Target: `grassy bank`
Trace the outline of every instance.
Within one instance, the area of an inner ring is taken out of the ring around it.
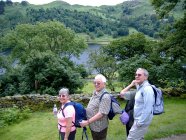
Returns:
[[[20,122],[22,123],[12,125],[5,128],[0,128],[0,139],[3,140],[57,140],[58,138],[58,134],[56,124],[57,126],[57,119],[53,116],[52,112],[35,112],[30,119]],[[186,133],[186,116],[185,118],[186,111],[185,109],[186,103],[185,99],[181,99],[174,98],[170,99],[165,99],[165,113],[159,116],[154,116],[153,122],[149,128],[148,134],[145,137],[146,140],[152,140],[156,138],[165,137],[166,137],[173,134],[179,134]],[[117,116],[111,121],[110,122],[108,134],[108,140],[125,140],[126,138],[125,130],[125,126],[121,124],[119,120],[119,116]],[[82,129],[78,129],[77,131],[76,140],[81,140],[81,135]],[[88,131],[89,139],[91,140],[91,138],[89,128]],[[122,107],[124,107],[126,102],[122,102]]]
[[[92,93],[95,89],[94,85],[93,84],[93,79],[88,80],[90,81],[86,81],[86,83],[82,90],[81,90],[83,94],[92,94]],[[115,88],[115,92],[120,92],[123,88],[121,87],[124,87],[122,82],[116,82],[116,80],[113,84]],[[108,90],[106,91],[111,92],[109,88],[106,89]]]

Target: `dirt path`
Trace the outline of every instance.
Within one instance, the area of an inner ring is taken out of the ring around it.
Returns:
[[[155,140],[186,140],[186,134],[183,134],[179,135],[173,135],[169,137],[165,138],[157,139]]]

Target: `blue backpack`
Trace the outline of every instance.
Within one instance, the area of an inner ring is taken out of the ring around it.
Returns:
[[[101,96],[99,100],[100,100],[101,103],[102,98],[105,94],[109,94],[111,98],[111,103],[110,110],[107,116],[108,116],[109,120],[112,120],[116,114],[122,114],[122,110],[121,110],[119,102],[117,101],[115,97],[111,95],[107,92],[104,92]]]
[[[75,122],[73,122],[75,127],[81,127],[80,124],[81,121],[83,120],[87,120],[86,113],[86,111],[84,107],[81,103],[75,102],[69,102],[65,104],[63,108],[61,108],[63,116],[65,117],[63,110],[69,105],[72,105],[74,107],[75,111]]]
[[[82,120],[87,120],[86,113],[86,111],[84,107],[81,103],[71,101],[71,102],[66,103],[62,109],[61,107],[62,113],[62,114],[65,118],[65,116],[64,112],[63,112],[65,108],[69,105],[72,105],[74,107],[75,111],[75,122],[73,122],[74,126],[80,128],[81,128],[80,123]],[[83,134],[85,134],[87,140],[88,140],[88,136],[86,132],[86,127],[83,127],[82,138],[82,140],[83,140]],[[62,127],[60,124],[59,125]]]

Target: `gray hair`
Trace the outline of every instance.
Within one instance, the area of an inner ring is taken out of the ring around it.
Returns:
[[[146,69],[142,68],[138,68],[137,71],[139,70],[144,72],[144,75],[148,77],[149,75],[149,73]]]
[[[69,89],[67,88],[61,88],[59,91],[59,95],[64,94],[69,95]]]
[[[95,80],[100,79],[102,80],[102,82],[106,83],[106,79],[105,76],[101,75],[103,74],[99,74],[95,76]]]

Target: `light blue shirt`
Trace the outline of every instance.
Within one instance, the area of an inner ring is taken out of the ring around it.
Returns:
[[[145,125],[149,125],[151,123],[153,116],[153,107],[155,100],[154,94],[153,90],[148,81],[144,81],[141,85],[137,87],[137,91],[135,97],[134,114],[134,120],[137,121],[137,125],[140,126]]]

